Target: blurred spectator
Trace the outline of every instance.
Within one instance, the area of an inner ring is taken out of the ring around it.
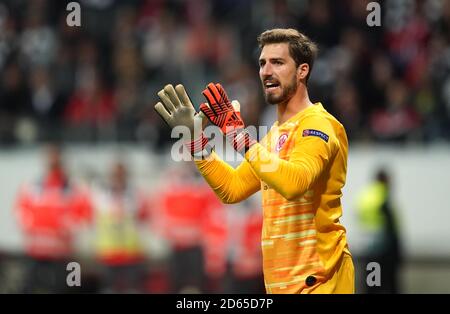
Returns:
[[[152,206],[152,220],[153,228],[167,239],[171,246],[171,252],[168,271],[171,284],[171,293],[189,292],[194,293],[265,293],[262,276],[262,260],[260,246],[262,220],[259,203],[249,201],[243,206],[224,206],[217,197],[198,176],[195,168],[183,166],[166,170],[164,175],[166,179],[165,186],[158,190],[155,194]]]
[[[15,30],[13,26],[13,19],[9,16],[9,11],[6,5],[0,2],[0,69],[2,69],[6,62],[9,55],[12,51],[13,47],[13,43],[16,35]]]
[[[363,255],[364,275],[365,273],[365,265],[371,262],[376,262],[380,265],[381,271],[381,286],[366,287],[365,293],[400,293],[401,291],[399,284],[399,273],[402,257],[402,251],[399,233],[399,222],[393,202],[390,176],[386,169],[381,168],[377,172],[374,181],[361,192],[358,199],[357,208],[360,225],[364,232],[370,236],[369,242]]]
[[[67,264],[74,253],[74,233],[80,224],[90,219],[91,207],[89,196],[86,189],[72,182],[64,169],[63,158],[60,148],[54,145],[49,145],[45,150],[46,168],[45,173],[41,179],[34,183],[22,186],[17,196],[16,211],[18,221],[24,236],[25,251],[28,258],[28,263],[23,293],[60,293],[66,291]]]
[[[0,137],[3,143],[10,144],[15,143],[17,140],[16,128],[20,119],[29,113],[30,101],[30,93],[28,89],[21,70],[18,63],[12,62],[7,64],[2,74],[3,74],[1,78],[2,81],[0,93],[0,131],[1,129]]]
[[[301,30],[313,40],[319,42],[324,48],[334,46],[337,42],[338,32],[334,31],[336,25],[334,20],[335,16],[332,12],[332,6],[330,5],[330,1],[322,0],[317,1],[311,1],[308,8],[304,13],[305,16],[299,21]]]
[[[395,68],[402,76],[406,83],[412,87],[416,87],[419,79],[422,76],[426,69],[428,54],[428,43],[430,32],[430,27],[423,12],[423,1],[407,2],[403,5],[395,5],[394,0],[386,5],[392,9],[388,15],[388,24],[384,39],[386,43],[393,64]]]
[[[196,175],[195,169],[184,164],[183,167],[173,168],[166,172],[164,186],[157,192],[157,200],[154,204],[155,208],[159,213],[159,225],[158,229],[170,244],[172,250],[169,263],[169,273],[172,294],[185,292],[196,293],[206,292],[207,288],[205,270],[215,269],[220,271],[220,266],[215,259],[222,257],[212,251],[209,245],[221,240],[221,230],[214,230],[214,217],[210,215],[210,210],[217,210],[220,205],[215,196],[211,194],[208,188]],[[203,230],[208,231],[204,237]],[[205,246],[208,254],[205,256]],[[205,223],[209,219],[209,226]],[[205,263],[205,257],[209,259]]]
[[[144,200],[129,183],[129,175],[127,167],[122,161],[118,161],[113,164],[109,176],[109,181],[105,186],[94,188],[93,193],[94,221],[96,228],[96,248],[97,257],[104,269],[102,288],[101,292],[123,293],[138,292],[143,292],[144,282],[146,273],[144,268],[145,254],[140,237],[140,223],[147,217],[148,211]]]
[[[334,102],[336,114],[336,118],[344,125],[349,140],[357,139],[361,139],[364,134],[363,133],[364,128],[362,125],[362,119],[360,109],[361,108],[360,104],[359,95],[356,90],[355,86],[349,83],[345,83],[339,84],[338,82],[334,96]]]
[[[56,91],[47,68],[37,66],[31,71],[29,80],[31,94],[30,99],[33,120],[39,128],[39,140],[52,141],[61,140],[59,129],[60,125],[59,121],[62,115],[64,100]]]
[[[209,189],[202,189],[203,197],[208,206],[205,210],[202,228],[202,246],[204,258],[205,278],[205,293],[226,293],[224,282],[227,269],[227,260],[228,256],[227,245],[227,240],[233,231],[227,224],[227,209],[220,202],[216,195]]]
[[[372,59],[370,78],[371,83],[366,93],[367,102],[364,106],[364,112],[367,120],[369,114],[375,109],[379,108],[384,108],[386,103],[386,97],[385,92],[393,79],[394,73],[393,67],[389,59],[385,54],[381,52],[377,52]]]
[[[74,94],[69,99],[65,112],[65,121],[69,127],[76,132],[83,130],[88,133],[85,136],[92,138],[101,138],[102,132],[107,131],[114,121],[116,108],[113,96],[110,91],[106,89],[96,69],[92,67],[84,69],[79,75],[78,82],[78,87]]]
[[[55,29],[45,24],[45,6],[39,6],[38,1],[35,1],[29,7],[24,20],[26,23],[20,38],[20,48],[27,66],[48,66],[54,61],[56,54],[56,43]]]
[[[396,142],[403,142],[411,139],[414,135],[417,137],[417,131],[421,124],[420,118],[412,105],[411,106],[407,88],[403,82],[399,81],[391,81],[387,88],[387,93],[386,97],[387,105],[385,109],[381,109],[374,112],[371,118],[371,125],[372,131],[376,138]]]
[[[227,209],[230,218],[229,225],[228,249],[230,256],[227,281],[226,293],[262,294],[266,293],[263,276],[262,268],[261,241],[262,217],[260,204],[251,199],[249,199],[240,206],[235,206],[232,208]]]

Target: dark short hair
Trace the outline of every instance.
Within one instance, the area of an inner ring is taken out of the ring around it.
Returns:
[[[275,28],[277,29],[266,30],[258,36],[258,43],[261,50],[266,44],[285,43],[289,43],[289,51],[291,56],[295,62],[297,67],[301,64],[305,63],[309,65],[309,72],[306,78],[307,82],[312,71],[313,65],[318,53],[318,47],[312,40],[302,33],[294,29],[285,29]]]

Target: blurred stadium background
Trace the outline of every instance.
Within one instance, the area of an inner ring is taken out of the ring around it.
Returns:
[[[388,0],[380,2],[382,10],[381,27],[367,27],[367,0],[286,0],[282,1],[220,0],[208,1],[154,0],[81,0],[81,27],[68,27],[66,23],[68,1],[46,0],[0,0],[0,292],[51,292],[63,289],[47,283],[53,270],[44,262],[35,264],[27,248],[26,219],[19,209],[21,185],[39,180],[45,175],[45,143],[56,142],[62,146],[64,162],[70,177],[93,200],[102,199],[102,189],[119,159],[127,169],[136,198],[131,224],[113,229],[112,234],[131,231],[134,250],[112,260],[102,256],[102,235],[108,236],[100,219],[103,205],[93,201],[91,208],[65,226],[73,231],[70,261],[78,261],[82,267],[82,287],[64,291],[105,292],[109,291],[161,293],[174,292],[261,292],[258,228],[260,222],[259,195],[240,205],[222,206],[215,201],[187,162],[176,163],[170,159],[171,138],[169,130],[153,110],[157,92],[167,83],[184,83],[195,105],[203,101],[200,92],[209,81],[222,82],[232,99],[240,99],[244,120],[250,125],[271,125],[275,119],[274,108],[266,105],[259,86],[256,36],[264,30],[275,27],[294,27],[304,32],[319,44],[320,53],[310,80],[311,99],[320,102],[345,125],[350,142],[347,183],[344,192],[344,224],[348,231],[349,244],[358,266],[358,292],[365,292],[365,253],[382,222],[371,228],[361,222],[358,198],[379,167],[386,167],[392,178],[392,199],[403,256],[398,272],[401,293],[450,293],[450,206],[448,200],[450,183],[450,0]],[[185,199],[193,189],[201,192],[201,199]]]

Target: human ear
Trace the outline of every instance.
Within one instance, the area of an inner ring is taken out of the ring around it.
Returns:
[[[309,73],[310,69],[309,65],[306,63],[302,63],[304,64],[300,64],[297,69],[297,79],[300,80],[305,80]]]

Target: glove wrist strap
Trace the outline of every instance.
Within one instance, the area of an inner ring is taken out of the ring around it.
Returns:
[[[232,132],[230,132],[226,135],[227,139],[236,151],[243,155],[255,144],[258,142],[250,135],[250,134],[247,129],[243,128],[245,129],[239,129]]]
[[[197,153],[202,152],[208,142],[208,138],[204,136],[203,132],[198,138],[192,141],[185,143],[185,145],[189,150],[192,156],[193,155]]]
[[[189,149],[192,156],[195,160],[202,160],[206,158],[212,154],[213,148],[208,142],[208,138],[204,136],[203,132],[200,137],[197,139],[193,141],[184,144]]]

